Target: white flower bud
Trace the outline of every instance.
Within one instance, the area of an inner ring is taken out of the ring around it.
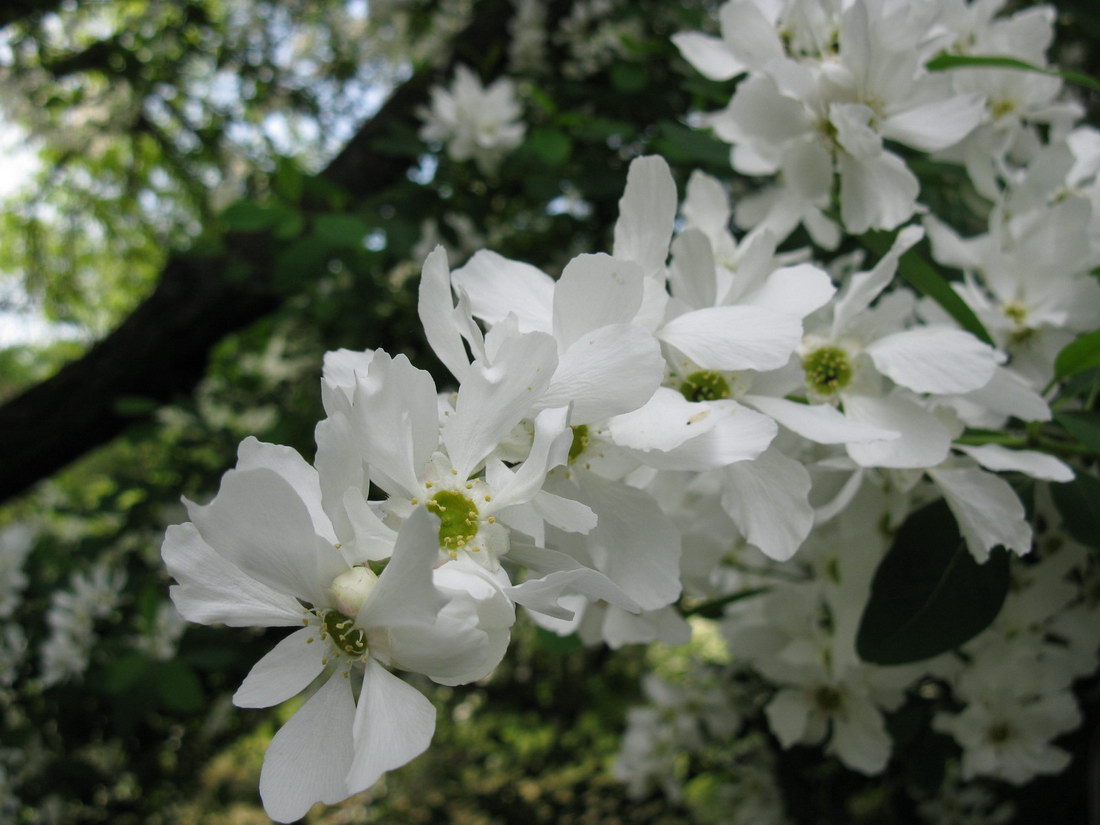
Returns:
[[[356,617],[360,608],[377,582],[378,578],[369,568],[356,566],[338,576],[332,581],[329,589],[335,608],[345,615],[352,618]]]

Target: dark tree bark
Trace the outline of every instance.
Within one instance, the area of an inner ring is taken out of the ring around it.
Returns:
[[[226,239],[223,252],[206,256],[191,252],[172,254],[153,293],[117,328],[81,358],[0,407],[0,502],[15,496],[151,414],[137,415],[124,407],[127,397],[165,403],[190,393],[204,374],[210,350],[223,338],[274,311],[285,297],[277,291],[271,277],[271,254],[275,244],[261,235],[239,235]],[[481,0],[469,27],[456,37],[453,60],[441,70],[419,73],[399,87],[320,175],[355,197],[381,192],[404,176],[408,167],[407,159],[375,151],[374,144],[397,124],[416,129],[416,108],[426,102],[431,84],[448,75],[463,54],[477,55],[504,38],[511,4],[502,0]],[[233,277],[243,263],[251,274],[248,278]]]

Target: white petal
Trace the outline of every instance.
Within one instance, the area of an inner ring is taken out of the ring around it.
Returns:
[[[721,81],[730,79],[746,69],[733,55],[723,40],[697,32],[679,32],[671,36],[672,42],[676,45],[684,59],[703,75],[712,80]]]
[[[550,385],[538,403],[539,407],[555,407],[573,403],[570,420],[573,425],[596,423],[610,417],[638,409],[651,398],[662,380],[665,362],[658,341],[646,330],[632,324],[617,324],[599,328],[582,336],[562,354]]]
[[[418,314],[428,342],[439,359],[460,382],[464,377],[469,363],[469,359],[454,317],[455,312],[451,289],[451,278],[445,248],[437,245],[424,262],[418,294]]]
[[[350,795],[345,777],[352,760],[352,724],[355,717],[355,709],[349,680],[335,674],[321,686],[276,734],[265,753],[259,788],[265,811],[275,821],[285,823],[293,822],[305,815],[315,802],[334,804]]]
[[[614,442],[620,446],[645,451],[651,450],[668,451],[714,426],[717,420],[706,405],[696,402],[689,402],[680,392],[661,386],[646,404],[634,411],[614,417],[609,421],[609,431]]]
[[[832,103],[829,108],[829,119],[837,131],[837,142],[852,156],[862,161],[875,158],[882,150],[882,137],[868,125],[876,115],[868,106],[856,103]]]
[[[900,397],[875,398],[863,396],[845,397],[845,413],[854,421],[886,430],[893,430],[901,435],[896,439],[860,444],[848,443],[847,452],[857,464],[866,467],[908,468],[915,469],[936,466],[945,459],[950,448],[951,436],[946,427],[930,412],[907,399]]]
[[[669,270],[669,281],[672,294],[693,309],[714,306],[717,296],[717,283],[715,262],[711,242],[700,229],[690,228],[678,235],[672,243],[672,260]]]
[[[554,281],[539,269],[526,263],[511,260],[489,250],[480,250],[462,267],[454,271],[451,276],[454,284],[468,295],[473,314],[493,326],[511,313],[517,317],[520,332],[541,331],[550,333],[554,295]]]
[[[841,215],[845,226],[851,234],[861,234],[871,229],[894,229],[914,214],[919,193],[919,182],[900,157],[884,150],[872,158],[858,158],[843,152],[839,153]]]
[[[506,594],[516,603],[536,612],[567,620],[573,618],[573,611],[559,603],[563,596],[580,593],[593,602],[602,600],[633,612],[638,612],[642,608],[603,573],[582,565],[567,554],[550,549],[518,546],[514,544],[508,555],[509,559],[543,575],[505,589]]]
[[[972,446],[957,444],[954,448],[973,458],[988,469],[996,471],[1016,471],[1024,473],[1034,478],[1057,482],[1068,482],[1074,479],[1075,473],[1068,465],[1053,456],[1036,451],[1011,449],[995,444]]]
[[[503,508],[530,501],[543,485],[547,472],[554,467],[565,464],[573,437],[568,426],[568,408],[561,407],[540,412],[534,422],[535,430],[530,453],[504,486],[496,491],[493,502],[493,508]]]
[[[264,468],[271,469],[289,482],[311,515],[315,533],[335,543],[336,539],[331,523],[322,505],[322,493],[317,470],[311,465],[294,449],[286,446],[266,443],[249,436],[239,444],[237,470]]]
[[[424,507],[418,507],[401,526],[391,559],[360,609],[355,623],[364,628],[376,628],[399,624],[432,625],[443,604],[443,597],[432,584],[432,569],[439,555],[439,520]]]
[[[900,257],[923,237],[923,231],[920,227],[910,226],[900,231],[891,248],[876,264],[870,272],[859,272],[849,278],[848,283],[834,301],[834,319],[831,336],[837,338],[851,321],[864,311],[893,279]]]
[[[991,380],[996,366],[996,354],[993,349],[965,331],[939,327],[918,327],[889,335],[874,341],[866,349],[877,369],[896,383],[918,392],[947,394],[969,392],[980,388]]]
[[[517,423],[528,415],[547,387],[557,366],[556,343],[552,337],[543,333],[531,333],[508,338],[502,343],[492,365],[475,362],[459,390],[455,413],[446,420],[442,434],[451,462],[461,477],[469,477],[488,454],[498,447]]]
[[[553,494],[541,489],[531,502],[536,512],[546,523],[563,531],[587,534],[596,526],[597,518],[594,512],[584,503]]]
[[[654,641],[669,646],[676,646],[686,644],[691,640],[691,626],[679,613],[675,608],[668,607],[635,615],[610,605],[605,611],[602,634],[609,647],[616,649],[628,644],[647,644]]]
[[[1025,381],[1013,372],[1002,367],[997,367],[991,380],[982,388],[965,394],[962,398],[995,413],[1017,417],[1025,421],[1050,421],[1051,411],[1045,400],[1027,385]]]
[[[203,624],[222,623],[231,626],[288,626],[300,624],[303,615],[301,606],[291,593],[273,589],[249,576],[214,551],[201,537],[193,523],[168,526],[161,552],[169,574],[180,583],[170,588],[171,598],[181,616],[190,621]]]
[[[750,68],[760,70],[775,60],[782,60],[786,55],[773,22],[765,17],[759,4],[754,2],[727,2],[719,9],[719,18],[723,37],[732,54]]]
[[[772,418],[780,424],[798,434],[817,443],[830,444],[862,443],[899,438],[898,432],[853,421],[835,408],[826,404],[803,404],[780,398],[750,395],[743,398],[744,402]]]
[[[802,691],[789,688],[782,688],[765,707],[765,713],[772,731],[785,749],[800,741],[806,732],[809,722],[809,705]]]
[[[879,126],[881,133],[886,137],[925,152],[935,152],[957,143],[976,127],[984,116],[985,100],[983,96],[975,94],[952,94],[941,99],[934,100],[887,117]]]
[[[605,479],[593,473],[578,471],[576,476],[582,500],[596,512],[597,522],[586,543],[592,556],[602,571],[643,609],[652,610],[671,604],[679,597],[681,590],[679,571],[681,551],[680,534],[674,523],[663,513],[658,503],[648,493],[620,482]]]
[[[1019,554],[1027,553],[1031,547],[1031,529],[1026,520],[1025,509],[1010,485],[1002,479],[978,468],[945,468],[927,471],[940,488],[949,506],[954,513],[969,550],[977,561],[984,562],[993,548],[1000,545]]]
[[[329,644],[316,638],[320,635],[316,627],[304,627],[280,641],[277,645],[255,664],[234,695],[232,703],[243,708],[263,708],[278,704],[296,695],[307,687],[323,670],[322,660]]]
[[[652,451],[637,456],[650,467],[667,470],[702,471],[724,467],[736,462],[753,459],[760,455],[774,439],[778,429],[771,419],[733,401],[713,401],[700,404],[708,418],[713,419],[713,425],[705,431],[665,452]]]
[[[825,305],[837,291],[827,273],[810,263],[778,268],[767,277],[763,285],[745,297],[742,302],[778,313],[784,313],[802,318]]]
[[[740,462],[726,468],[723,475],[722,506],[747,539],[770,557],[784,562],[797,551],[813,526],[814,516],[808,498],[811,482],[809,474],[803,465],[774,449],[769,449],[753,460]]]
[[[892,748],[892,740],[886,731],[881,713],[866,699],[848,693],[845,697],[844,714],[833,719],[833,733],[828,748],[847,766],[868,775],[878,774],[886,767]]]
[[[321,494],[321,502],[324,512],[331,521],[336,535],[333,540],[345,545],[354,540],[354,533],[344,502],[345,494],[353,488],[361,491],[368,488],[363,458],[350,418],[345,413],[335,413],[319,422],[315,429],[314,435],[317,448],[315,463]]]
[[[414,367],[404,354],[392,357],[379,349],[369,369],[367,381],[359,383],[355,395],[355,428],[373,480],[393,496],[412,497],[419,491],[419,478],[427,461],[439,445],[439,432],[435,382],[427,371]]]
[[[801,323],[795,316],[750,306],[731,306],[700,309],[676,317],[658,331],[658,337],[679,350],[703,369],[726,370],[771,370],[784,366],[802,337]]]
[[[574,258],[568,263],[555,287],[553,299],[553,329],[561,350],[565,349],[587,333],[608,325],[631,323],[643,302],[644,274],[637,265],[602,254],[583,254]]]
[[[425,751],[430,744],[435,728],[435,708],[420,692],[389,672],[372,658],[366,665],[363,683],[354,717],[354,757],[346,776],[347,793],[356,793],[372,786],[384,773],[407,763]]]
[[[614,228],[613,255],[617,258],[638,263],[646,274],[661,270],[667,257],[677,206],[676,186],[666,161],[657,155],[635,158],[630,164],[624,193],[619,203],[619,216]]]
[[[206,506],[189,505],[190,515],[203,538],[224,557],[247,574],[275,590],[299,597],[313,604],[324,604],[323,587],[347,567],[333,545],[314,533],[312,517],[297,491],[286,479],[268,468],[243,471],[232,470],[225,474],[218,495]]]
[[[694,170],[689,179],[686,193],[681,211],[688,224],[701,230],[708,238],[713,239],[728,231],[731,214],[728,194],[719,180],[698,170]]]

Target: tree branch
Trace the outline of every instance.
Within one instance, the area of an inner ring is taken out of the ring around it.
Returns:
[[[285,297],[277,292],[271,277],[273,241],[261,235],[244,234],[227,239],[222,253],[206,256],[190,252],[172,254],[153,293],[117,328],[81,358],[0,407],[0,430],[4,445],[0,466],[0,502],[19,494],[97,446],[106,443],[142,417],[120,411],[120,401],[132,396],[164,403],[191,392],[204,373],[210,350],[223,338],[274,311]],[[415,129],[417,107],[426,101],[428,87],[453,69],[455,58],[441,71],[420,72],[400,86],[321,174],[357,198],[382,191],[405,176],[408,160],[373,150],[374,144],[398,122]],[[455,39],[465,52],[503,41],[511,5],[503,0],[481,0],[470,25]],[[249,278],[232,277],[243,262],[252,274]]]

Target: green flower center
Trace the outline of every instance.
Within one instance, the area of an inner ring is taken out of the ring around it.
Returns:
[[[1006,722],[997,722],[989,728],[986,734],[986,738],[989,743],[994,745],[1003,744],[1012,739],[1014,735],[1014,731],[1010,724]]]
[[[721,373],[711,370],[702,370],[690,374],[684,380],[680,387],[680,391],[687,400],[694,402],[708,401],[726,399],[730,398],[730,387],[728,381]]]
[[[819,710],[825,713],[833,713],[839,710],[842,704],[842,698],[840,693],[834,688],[830,686],[819,686],[814,693],[814,701]]]
[[[323,614],[322,619],[325,630],[331,638],[334,645],[343,652],[353,657],[360,657],[367,652],[367,644],[366,631],[356,625],[354,619],[350,618],[335,610],[329,610]]]
[[[819,394],[826,395],[833,394],[843,389],[850,383],[852,376],[852,368],[847,354],[843,349],[836,347],[822,347],[804,357],[802,363],[808,385],[811,390]]]
[[[578,425],[571,428],[573,436],[572,442],[568,452],[568,459],[569,463],[573,463],[587,448],[590,442],[588,425]]]
[[[479,512],[475,504],[466,496],[456,490],[443,490],[433,496],[426,504],[427,509],[440,518],[439,543],[441,548],[452,551],[463,547],[476,536],[479,528]]]

